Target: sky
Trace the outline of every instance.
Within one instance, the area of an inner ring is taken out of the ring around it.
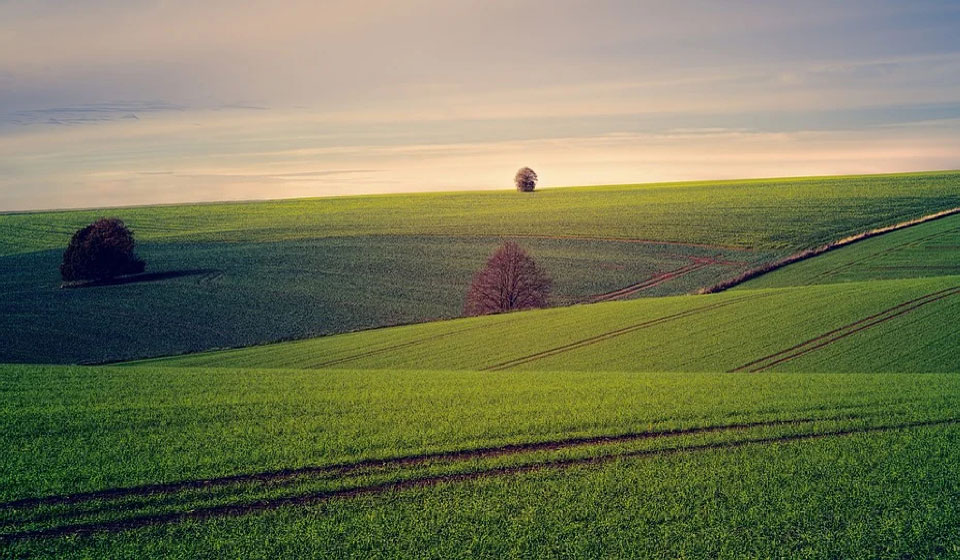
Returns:
[[[0,211],[441,190],[511,188],[515,169],[528,165],[540,174],[540,187],[684,180],[960,169],[960,1],[835,1],[443,0],[203,0],[0,0]]]

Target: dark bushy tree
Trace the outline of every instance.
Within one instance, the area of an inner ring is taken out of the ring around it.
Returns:
[[[90,280],[102,280],[124,275],[142,273],[145,269],[145,263],[134,254],[134,236],[121,220],[114,218],[101,218],[92,224],[77,231],[73,236],[64,254],[60,270],[63,280],[68,282]]]
[[[552,286],[552,282],[529,255],[515,242],[504,242],[491,256],[484,267],[475,275],[466,299],[464,313],[470,316],[490,314],[516,310],[546,307]]]
[[[536,173],[530,167],[523,167],[517,171],[515,178],[515,182],[517,190],[523,192],[530,192],[534,191],[538,178]]]

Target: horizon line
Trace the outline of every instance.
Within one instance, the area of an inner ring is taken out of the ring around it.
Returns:
[[[501,193],[505,191],[514,191],[514,188],[481,188],[472,189],[428,190],[417,190],[381,193],[358,193],[292,197],[286,198],[264,198],[230,199],[151,203],[109,206],[39,208],[20,210],[0,210],[0,216],[77,212],[87,212],[101,210],[117,210],[166,207],[220,205],[234,205],[258,203],[377,197],[393,197],[417,195],[440,195],[460,193]],[[720,184],[753,181],[802,180],[806,179],[898,176],[943,173],[960,173],[960,168],[949,168],[877,173],[846,174],[802,175],[747,177],[728,179],[706,179],[628,183],[606,183],[579,185],[564,185],[539,187],[535,190],[584,189],[590,188],[644,186],[676,186],[709,183]]]

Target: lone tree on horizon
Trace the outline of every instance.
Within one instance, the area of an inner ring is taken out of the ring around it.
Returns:
[[[67,282],[110,279],[119,276],[141,273],[145,270],[145,263],[134,254],[135,241],[132,233],[119,218],[102,218],[79,230],[73,236],[63,256],[63,261],[60,267],[62,279]]]
[[[538,178],[536,173],[530,167],[522,167],[517,172],[515,176],[515,182],[517,190],[521,192],[533,192],[535,188]]]
[[[464,314],[470,316],[491,314],[517,310],[546,307],[552,286],[552,281],[526,252],[516,243],[508,241],[503,243],[491,256],[484,267],[474,277],[465,302]]]

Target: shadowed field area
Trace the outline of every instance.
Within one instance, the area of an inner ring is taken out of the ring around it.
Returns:
[[[60,289],[58,250],[0,257],[0,287],[8,297],[0,301],[0,335],[9,343],[0,346],[0,362],[88,363],[122,360],[253,344],[459,316],[470,281],[476,269],[499,242],[497,238],[399,237],[373,236],[262,243],[144,244],[139,251],[150,267],[145,275],[76,289]],[[619,297],[653,295],[693,289],[717,275],[734,274],[765,258],[768,253],[698,247],[609,241],[537,238],[522,241],[554,279],[554,304],[568,305],[633,284],[637,278],[668,276]]]

